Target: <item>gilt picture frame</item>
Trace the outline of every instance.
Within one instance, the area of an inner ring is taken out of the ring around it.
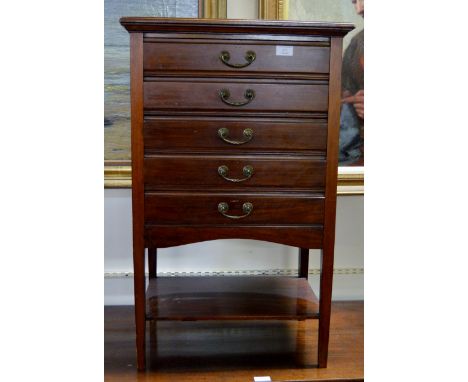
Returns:
[[[364,195],[364,166],[353,166],[340,166],[338,170],[338,190],[337,188],[338,195]],[[259,19],[284,20],[297,19],[297,13],[295,16],[290,10],[290,0],[258,0]]]
[[[130,160],[104,160],[104,184],[105,188],[131,188],[131,164]],[[338,195],[360,195],[364,194],[364,166],[340,166],[338,172]],[[289,0],[258,0],[258,14],[260,19],[282,20],[289,19]],[[227,18],[227,0],[198,0],[198,16],[204,18]]]
[[[128,131],[125,135],[124,129],[129,130],[130,123],[129,106],[129,68],[124,75],[128,78],[120,79],[116,76],[125,69],[130,63],[122,62],[126,58],[109,50],[115,49],[115,37],[106,35],[115,34],[116,30],[122,29],[122,34],[128,37],[118,22],[118,16],[113,14],[112,21],[108,19],[110,12],[114,11],[115,6],[111,3],[108,7],[105,0],[105,109],[104,122],[105,128],[115,122],[128,125],[124,128],[115,129],[115,137],[109,138],[109,131],[105,131],[104,150],[104,188],[131,188],[130,136]],[[197,3],[198,11],[196,16],[203,18],[227,18],[227,0],[193,0],[193,4]],[[168,10],[154,8],[153,16],[175,16]],[[123,104],[122,110],[111,110],[107,113],[107,109],[118,103]],[[120,147],[123,155],[107,155],[113,147],[117,153]],[[118,94],[119,88],[123,88],[123,94]],[[127,52],[130,48],[121,43]],[[119,113],[124,116],[119,121]],[[130,10],[139,12],[138,8]],[[109,29],[109,22],[113,23]],[[121,63],[114,63],[120,59]],[[110,119],[106,114],[110,114]]]

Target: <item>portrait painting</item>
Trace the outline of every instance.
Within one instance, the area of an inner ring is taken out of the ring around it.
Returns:
[[[104,131],[105,187],[131,187],[130,113],[129,36],[119,22],[121,16],[141,16],[193,18],[200,17],[229,18],[237,15],[238,7],[246,7],[246,3],[232,0],[105,0],[105,82]],[[307,21],[323,21],[352,23],[357,27],[344,38],[343,48],[341,106],[339,154],[338,192],[348,194],[363,193],[364,174],[364,0],[252,0],[255,4],[251,13],[250,18],[269,19],[281,19]]]
[[[317,21],[350,22],[356,25],[355,29],[344,38],[342,72],[342,90],[339,153],[339,166],[364,166],[364,0],[289,0],[288,19],[292,20]]]

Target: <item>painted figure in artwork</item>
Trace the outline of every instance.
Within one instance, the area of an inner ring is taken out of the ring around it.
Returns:
[[[342,81],[342,101],[340,135],[340,150],[339,159],[340,165],[351,165],[364,166],[364,29],[351,39],[351,41],[344,54],[343,60]],[[364,17],[364,0],[351,0],[355,7],[356,11],[360,16]]]

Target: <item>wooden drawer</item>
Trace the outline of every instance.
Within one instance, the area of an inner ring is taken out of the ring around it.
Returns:
[[[203,118],[147,117],[144,122],[144,136],[145,152],[175,150],[214,150],[221,150],[225,153],[246,150],[264,151],[309,150],[325,151],[327,143],[327,121],[305,120],[249,119]]]
[[[243,189],[251,187],[268,187],[293,189],[298,188],[307,188],[316,190],[324,188],[326,161],[312,157],[260,156],[225,156],[169,155],[155,155],[145,158],[144,165],[145,188],[148,190],[153,189],[173,187],[183,188],[206,187],[213,187],[217,189]],[[224,169],[224,176],[233,179],[246,179],[238,182],[228,181],[218,173]]]
[[[295,224],[323,224],[324,198],[319,196],[279,194],[264,194],[260,195],[253,193],[206,193],[170,192],[166,193],[145,193],[145,224],[204,224],[270,224],[274,225]]]
[[[208,43],[192,40],[189,44],[182,42],[149,42],[144,44],[143,62],[145,74],[164,71],[170,72],[177,71],[217,71],[242,72],[297,73],[329,73],[329,46],[312,46],[305,44],[296,44],[285,41],[261,42],[218,42]],[[233,67],[229,65],[240,65],[244,67]]]
[[[211,110],[235,112],[255,111],[272,112],[326,112],[328,105],[328,85],[322,84],[287,81],[272,82],[256,80],[246,81],[222,79],[208,80],[187,79],[183,81],[166,79],[152,81],[144,82],[144,105],[145,111],[155,110],[170,111],[196,111]],[[226,89],[230,95],[224,95],[225,103],[219,93]],[[243,106],[233,106],[225,102],[240,102]],[[245,93],[254,91],[254,98],[249,98]]]

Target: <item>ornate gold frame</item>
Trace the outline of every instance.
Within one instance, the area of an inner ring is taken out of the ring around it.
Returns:
[[[284,20],[288,19],[289,0],[258,0],[258,10],[259,18],[262,19],[280,20]]]
[[[337,191],[339,195],[362,195],[364,192],[364,173],[361,167],[354,168],[352,167],[342,167],[339,169],[338,180],[338,189]],[[113,161],[107,161],[104,168],[105,178],[105,188],[131,188],[131,167],[128,163],[128,161],[117,162]]]
[[[131,161],[105,161],[104,166],[104,184],[105,188],[131,188]],[[364,194],[364,167],[340,167],[338,174],[338,189],[337,191],[339,195],[360,195]],[[289,0],[258,0],[259,19],[288,19]],[[202,18],[227,18],[227,0],[199,0],[200,13]]]
[[[118,161],[112,160],[104,160],[104,188],[131,188],[131,160],[122,160]],[[204,18],[227,18],[227,0],[198,0],[199,10],[199,17]]]
[[[360,195],[364,194],[364,167],[353,167],[339,167],[338,176],[338,195]],[[258,0],[259,19],[284,20],[288,20],[289,0]]]
[[[199,13],[201,18],[220,18],[222,19],[227,18],[227,0],[199,0],[199,8],[200,12]]]

